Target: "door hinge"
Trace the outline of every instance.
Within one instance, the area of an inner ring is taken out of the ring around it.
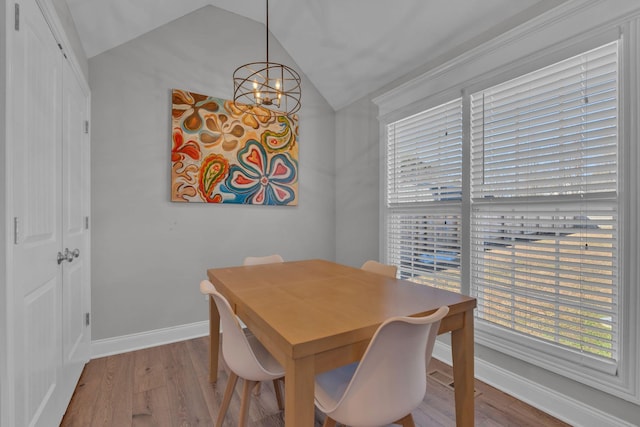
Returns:
[[[89,217],[87,216],[85,216],[85,229],[88,230],[89,228]]]
[[[14,217],[14,244],[16,244],[16,246],[19,242],[19,219],[18,217]]]
[[[87,134],[89,133],[89,122],[90,121],[86,120],[84,122],[84,133]]]
[[[14,27],[16,31],[19,31],[19,23],[20,5],[17,3],[15,3],[14,6],[14,12],[15,18]]]
[[[85,326],[89,326],[90,324],[90,313],[88,312],[86,313],[85,314]]]
[[[63,46],[59,43],[58,42],[58,46],[65,59],[68,59],[66,53],[64,51]]]

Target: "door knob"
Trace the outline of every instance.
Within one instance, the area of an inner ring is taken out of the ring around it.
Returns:
[[[57,257],[57,262],[59,266],[64,260],[68,260],[69,255],[69,251],[68,248],[65,248],[65,252],[64,253],[58,252]]]
[[[78,248],[77,248],[72,251],[70,251],[67,249],[65,249],[66,260],[69,262],[71,262],[75,259],[73,258],[78,258],[80,254],[80,252]]]

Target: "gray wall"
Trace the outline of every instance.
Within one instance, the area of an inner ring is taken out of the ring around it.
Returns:
[[[303,79],[302,109],[299,114],[299,205],[295,207],[275,207],[170,203],[171,89],[178,88],[228,99],[232,97],[232,72],[238,65],[264,59],[264,26],[210,5],[127,43],[90,59],[89,72],[92,97],[92,339],[96,340],[191,323],[208,319],[208,306],[198,287],[208,268],[240,264],[245,256],[279,253],[287,260],[310,258],[335,259],[334,141],[335,113],[307,79]],[[273,38],[270,43],[270,57],[299,69]]]
[[[342,263],[358,267],[368,259],[379,260],[379,172],[380,150],[377,114],[377,107],[366,97],[343,109],[336,116],[336,185],[335,189],[336,205],[336,260]]]

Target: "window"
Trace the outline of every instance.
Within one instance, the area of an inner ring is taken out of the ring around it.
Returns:
[[[387,125],[387,141],[386,236],[387,262],[397,265],[401,278],[453,290],[460,290],[461,195],[462,183],[462,107],[461,98]]]
[[[402,278],[476,296],[478,303],[476,314],[477,342],[588,384],[625,384],[619,370],[624,357],[621,324],[621,240],[622,229],[621,169],[619,127],[619,47],[616,41],[481,90],[464,88],[463,97],[411,116],[386,123],[386,193],[383,223],[387,262],[397,265]],[[463,158],[471,167],[463,169]],[[617,393],[616,385],[606,389]],[[483,82],[473,81],[477,89]]]
[[[617,187],[618,165],[618,88],[617,42],[615,42],[471,95],[471,190],[472,204],[471,233],[472,239],[471,274],[472,292],[478,299],[477,318],[518,335],[532,338],[543,345],[553,344],[555,355],[615,374],[618,354],[618,241]]]

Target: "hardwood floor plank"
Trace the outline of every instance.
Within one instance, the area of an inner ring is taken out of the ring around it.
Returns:
[[[171,425],[182,426],[212,425],[213,421],[199,387],[197,387],[198,383],[186,344],[181,342],[159,347],[165,356],[164,365],[171,412]]]
[[[217,384],[209,384],[208,361],[208,336],[143,350],[92,360],[86,365],[61,425],[65,427],[107,426],[114,427],[134,426],[138,427],[211,426],[218,414],[228,376],[220,365]],[[568,425],[486,384],[476,381],[476,390],[480,392],[475,401],[475,426],[480,427],[525,427],[529,426],[564,427]],[[422,427],[455,427],[454,393],[451,389],[429,378],[427,394],[423,402],[413,413],[416,425]],[[263,382],[259,396],[252,395],[248,427],[284,427],[283,411],[278,410],[272,382]],[[223,427],[236,427],[240,410],[240,393],[242,388],[240,380],[232,398]],[[430,370],[437,369],[451,375],[451,367],[432,358]],[[315,427],[321,427],[325,415],[315,410]]]
[[[162,387],[166,385],[166,379],[164,367],[162,361],[157,355],[157,350],[153,348],[136,351],[134,354],[134,393],[138,393],[154,389],[158,387]]]
[[[425,398],[418,408],[414,413],[417,425],[424,425],[440,427],[444,427],[455,426],[455,408],[452,404],[453,395],[453,391],[449,388],[428,377],[427,392]],[[433,358],[430,367],[430,371],[434,366]]]
[[[514,399],[515,401],[513,404],[509,405],[508,409],[510,416],[514,416],[521,424],[524,427],[530,426],[535,427],[542,425],[546,427],[560,427],[566,425],[566,424],[559,420],[544,412],[531,407],[524,402]]]
[[[62,427],[83,427],[91,424],[93,413],[86,408],[93,408],[96,401],[99,389],[102,385],[103,378],[106,366],[106,358],[99,358],[93,360],[85,366],[77,385],[69,405],[61,423]]]
[[[131,425],[132,406],[133,370],[133,363],[134,353],[126,353],[119,355],[106,357],[105,369],[102,384],[98,391],[96,401],[93,407],[93,414],[90,426],[104,426]]]
[[[133,411],[131,425],[137,427],[158,427],[167,425],[167,420],[171,419],[169,398],[166,387],[158,387],[136,393],[133,395]]]
[[[209,376],[209,364],[208,360],[209,356],[209,337],[201,337],[186,341],[185,343],[187,347],[193,365],[194,371],[198,377],[203,376]]]

